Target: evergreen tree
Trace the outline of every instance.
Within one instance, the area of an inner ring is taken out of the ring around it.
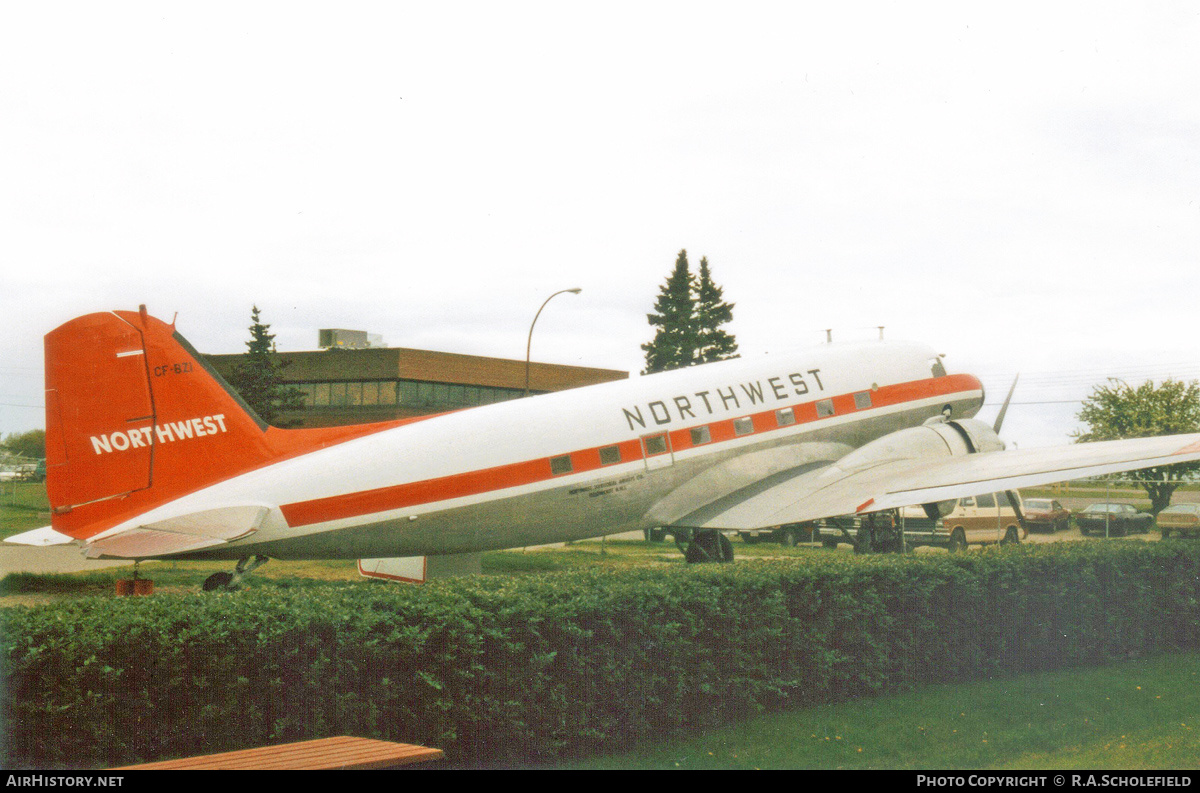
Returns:
[[[235,366],[231,374],[231,384],[261,419],[270,425],[281,412],[302,409],[301,393],[297,389],[284,387],[282,383],[283,364],[278,361],[273,342],[275,335],[268,332],[271,325],[260,322],[260,310],[254,305],[252,311],[251,339],[245,344],[248,348],[241,363]],[[287,422],[277,426],[289,426],[300,422]]]
[[[647,315],[648,323],[657,328],[652,341],[641,346],[646,355],[646,367],[642,374],[648,374],[690,366],[695,364],[699,338],[697,332],[695,302],[695,280],[689,269],[686,250],[681,250],[678,254],[674,269],[661,289],[654,306],[655,313]]]
[[[655,304],[655,313],[647,315],[649,323],[657,328],[653,340],[641,346],[646,354],[646,374],[737,357],[737,344],[733,336],[720,327],[732,320],[733,304],[723,301],[721,289],[712,280],[707,258],[701,258],[699,278],[690,273],[686,250],[680,250],[674,269],[661,289]]]
[[[734,304],[722,301],[723,289],[712,282],[710,269],[706,258],[701,257],[697,290],[696,314],[700,343],[697,352],[697,363],[705,363],[737,357],[737,344],[734,337],[720,327],[732,320]]]

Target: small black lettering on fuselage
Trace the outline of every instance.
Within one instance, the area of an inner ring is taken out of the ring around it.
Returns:
[[[621,408],[630,430],[634,431],[669,424],[675,421],[687,421],[725,413],[739,412],[747,408],[774,402],[785,402],[810,393],[824,391],[819,369],[810,369],[803,372],[792,372],[785,375],[750,381],[667,397],[631,407]]]

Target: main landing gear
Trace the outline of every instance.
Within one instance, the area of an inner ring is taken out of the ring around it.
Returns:
[[[719,531],[711,529],[689,529],[679,531],[675,536],[676,544],[684,554],[686,562],[690,564],[711,562],[724,563],[729,563],[733,561],[734,555],[732,544],[728,537]]]
[[[269,561],[269,557],[258,555],[251,557],[245,557],[238,562],[233,572],[217,572],[207,578],[203,585],[203,591],[232,591],[238,588],[243,577]]]

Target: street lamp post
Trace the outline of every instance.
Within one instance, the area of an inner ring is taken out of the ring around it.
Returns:
[[[525,366],[525,380],[524,397],[529,396],[530,372],[530,355],[532,335],[534,327],[541,312],[550,301],[556,296],[567,292],[577,294],[581,293],[581,288],[573,288],[558,291],[554,293],[547,298],[539,309],[530,327],[527,343],[527,350]]]

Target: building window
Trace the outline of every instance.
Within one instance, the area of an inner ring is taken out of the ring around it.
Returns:
[[[825,400],[821,400],[816,403],[817,413],[819,418],[831,416],[835,413],[833,403],[831,399],[827,399]]]
[[[600,465],[611,465],[621,462],[621,457],[619,447],[615,445],[611,446],[599,448]]]
[[[573,468],[570,455],[562,455],[564,456],[552,457],[550,460],[551,471],[552,475],[560,475],[572,472]]]
[[[793,408],[788,408],[780,409],[775,412],[777,423],[779,427],[788,426],[794,424],[796,420]]]
[[[378,382],[378,404],[383,405],[393,405],[397,404],[397,383],[393,381]]]
[[[327,383],[317,383],[314,387],[314,405],[318,407],[324,407],[330,405],[330,385]]]
[[[705,444],[711,442],[711,435],[709,427],[706,425],[690,429],[691,441],[694,446]]]
[[[865,391],[863,392],[854,393],[855,409],[863,409],[870,408],[872,404],[871,396],[870,392]]]
[[[350,382],[345,384],[347,395],[347,404],[354,406],[359,406],[363,404],[363,383],[359,382]]]
[[[735,434],[740,436],[751,434],[754,430],[752,418],[748,417],[734,419],[734,426]]]

